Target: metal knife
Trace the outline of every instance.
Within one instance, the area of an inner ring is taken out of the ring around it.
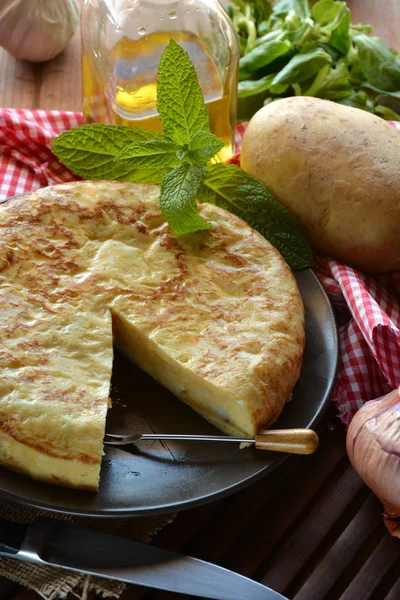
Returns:
[[[183,593],[198,597],[219,600],[287,600],[283,596],[267,587],[250,579],[216,565],[184,555],[112,535],[79,525],[62,522],[46,518],[39,518],[30,524],[23,525],[0,519],[0,555],[38,564],[57,567],[92,575],[157,589]]]

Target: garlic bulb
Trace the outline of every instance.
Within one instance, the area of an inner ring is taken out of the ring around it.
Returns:
[[[0,0],[0,45],[17,58],[37,62],[46,61],[53,58],[63,50],[74,33],[78,25],[80,12],[80,8],[77,0]]]
[[[347,435],[347,451],[352,465],[362,478],[383,504],[384,508],[384,520],[387,527],[393,536],[400,537],[400,387],[381,398],[367,402],[356,414],[350,424]]]

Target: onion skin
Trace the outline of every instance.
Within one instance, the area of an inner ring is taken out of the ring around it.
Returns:
[[[369,488],[373,491],[384,506],[384,521],[391,534],[396,537],[400,538],[400,387],[381,398],[367,402],[356,414],[352,420],[348,430],[346,445],[349,458],[353,466]]]

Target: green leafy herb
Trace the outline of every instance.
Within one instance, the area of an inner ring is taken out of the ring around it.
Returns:
[[[389,107],[379,104],[376,107],[375,111],[378,115],[383,117],[384,119],[391,120],[400,120],[400,114],[395,111]]]
[[[158,70],[157,87],[157,107],[163,127],[165,138],[173,141],[177,144],[189,144],[191,137],[200,130],[209,131],[209,123],[204,101],[193,64],[188,59],[187,53],[172,39],[161,57]]]
[[[274,12],[278,14],[282,14],[286,15],[287,13],[292,12],[304,18],[310,17],[310,12],[308,2],[308,0],[279,0],[274,7]]]
[[[182,163],[164,177],[161,185],[160,204],[161,211],[170,226],[176,233],[181,234],[193,232],[210,228],[211,224],[207,222],[199,215],[195,198],[207,174],[207,168],[203,165],[194,165],[187,163]]]
[[[334,69],[331,69],[320,86],[317,92],[318,96],[328,99],[335,100],[351,95],[353,89],[351,84],[349,81],[349,73],[346,64],[344,63],[338,63]]]
[[[239,82],[238,87],[238,98],[243,99],[260,94],[268,90],[270,87],[274,78],[274,74],[268,75],[260,79],[255,81],[251,80],[243,81]]]
[[[128,177],[120,178],[122,177],[117,178],[121,181],[126,181],[138,183],[157,184],[157,185],[161,184],[164,176],[165,175],[170,172],[171,169],[166,167],[161,168],[159,167],[154,167],[149,169],[135,169]]]
[[[156,138],[160,138],[162,134],[148,130],[110,125],[106,127],[101,124],[90,124],[68,130],[53,140],[52,145],[52,150],[60,160],[64,164],[76,174],[86,178],[127,180],[138,169],[134,165],[121,164],[116,167],[115,158],[126,145],[133,142],[150,140]]]
[[[186,152],[186,156],[182,155],[182,159],[186,158],[195,164],[207,164],[224,146],[224,142],[214,135],[205,131],[199,131],[193,135],[190,141],[188,149]]]
[[[377,38],[370,37],[364,34],[360,34],[353,39],[358,50],[361,66],[367,81],[378,88],[389,92],[400,91],[400,57],[388,48]]]
[[[336,49],[345,56],[349,52],[351,44],[350,31],[350,23],[351,15],[350,11],[345,4],[342,2],[337,4],[342,5],[342,9],[339,13],[339,21],[336,27],[332,28],[330,37],[329,42],[330,46]]]
[[[232,165],[217,164],[209,168],[205,182],[198,196],[200,200],[213,203],[239,216],[270,241],[282,254],[294,269],[303,269],[312,264],[312,255],[310,247],[297,223],[286,209],[275,201],[264,185],[250,177],[245,171]]]
[[[312,8],[312,17],[314,21],[318,23],[322,26],[326,25],[333,21],[337,16],[341,3],[334,0],[319,0]]]
[[[386,100],[382,105],[382,95],[396,99],[400,89],[400,57],[396,52],[386,47],[379,39],[370,36],[372,26],[364,24],[351,24],[351,13],[345,1],[336,0],[281,0],[269,2],[270,10],[264,12],[268,17],[260,16],[255,0],[230,0],[229,13],[239,36],[241,54],[239,74],[240,78],[238,98],[238,120],[247,120],[263,106],[279,98],[294,95],[306,95],[329,99],[367,110],[384,118],[391,118],[400,111],[400,102],[388,108]],[[286,52],[278,54],[284,43],[286,43]]]
[[[319,72],[322,67],[333,62],[330,55],[320,48],[317,48],[309,52],[302,54],[295,55],[288,63],[275,77],[271,85],[291,85],[295,83],[300,83],[307,80],[315,74]]]
[[[287,41],[272,40],[266,42],[262,45],[255,47],[252,51],[241,58],[239,64],[239,79],[244,79],[253,73],[269,64],[289,51],[291,47],[291,43]]]
[[[157,104],[163,129],[162,133],[153,132],[121,126],[93,125],[78,127],[62,134],[53,141],[52,150],[64,164],[80,176],[93,179],[104,178],[150,183],[160,183],[160,210],[171,228],[180,235],[208,229],[213,226],[202,218],[196,200],[212,202],[240,216],[272,242],[279,250],[292,268],[306,268],[312,265],[311,249],[293,217],[273,199],[265,187],[236,166],[219,163],[210,165],[224,145],[223,141],[211,133],[204,101],[194,68],[186,52],[171,39],[161,58],[157,82]]]
[[[134,164],[136,168],[146,168],[150,169],[160,167],[172,167],[177,165],[179,161],[177,154],[178,147],[172,142],[157,139],[143,142],[135,142],[124,147],[115,158],[118,162],[132,165],[132,159],[134,159]]]
[[[367,110],[371,111],[372,103],[367,94],[364,90],[360,90],[356,92],[355,91],[343,98],[337,100],[338,103],[348,106],[361,109],[362,110]]]
[[[382,96],[387,96],[395,98],[399,100],[400,100],[400,90],[396,91],[386,91],[378,88],[369,83],[365,83],[364,85],[363,83],[363,87],[370,89]]]

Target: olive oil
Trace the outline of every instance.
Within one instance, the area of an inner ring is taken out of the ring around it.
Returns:
[[[86,123],[98,122],[150,129],[160,131],[162,127],[157,111],[157,69],[161,54],[172,37],[188,52],[195,67],[206,104],[211,132],[220,138],[225,144],[218,156],[219,160],[227,160],[233,152],[236,98],[236,74],[235,69],[228,78],[210,58],[200,44],[199,40],[186,32],[162,32],[149,35],[137,40],[130,40],[124,36],[100,60],[95,48],[83,46],[83,75],[84,115]]]

